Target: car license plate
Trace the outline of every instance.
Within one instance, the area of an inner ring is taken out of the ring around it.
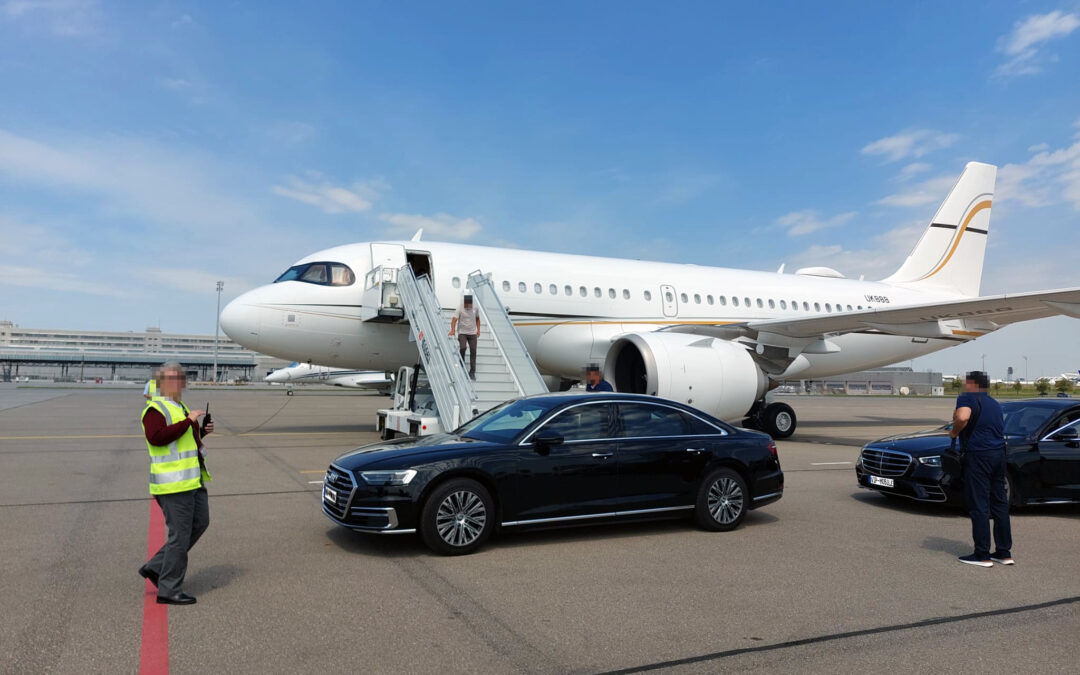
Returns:
[[[884,478],[870,475],[869,478],[869,482],[873,485],[882,487],[893,488],[895,485],[894,480],[890,478]]]
[[[323,496],[324,501],[328,502],[332,504],[336,504],[337,496],[337,492],[329,487],[324,485]]]

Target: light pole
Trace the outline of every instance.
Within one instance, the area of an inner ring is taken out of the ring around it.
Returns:
[[[986,354],[982,354],[981,356],[982,360],[982,367],[981,369],[983,373],[986,373],[986,369],[985,364]]]
[[[215,317],[215,337],[213,357],[213,366],[214,382],[218,382],[218,345],[220,322],[220,307],[221,295],[224,285],[223,281],[216,281],[217,303],[217,311]]]
[[[1025,365],[1025,383],[1029,382],[1028,381],[1028,357],[1026,356],[1021,357],[1024,359]]]

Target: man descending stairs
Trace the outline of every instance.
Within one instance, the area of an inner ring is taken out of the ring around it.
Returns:
[[[472,292],[476,308],[479,334],[476,338],[476,360],[475,381],[470,379],[467,366],[459,358],[459,345],[451,341],[448,333],[462,329],[462,317],[453,310],[443,310],[426,276],[417,278],[408,265],[397,271],[397,286],[404,304],[404,317],[408,322],[438,407],[441,427],[446,430],[455,428],[468,419],[509,399],[546,392],[547,388],[488,278],[478,271],[469,275],[467,287]]]

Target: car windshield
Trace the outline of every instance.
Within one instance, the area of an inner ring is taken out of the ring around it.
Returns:
[[[462,425],[455,433],[464,437],[493,442],[509,442],[547,412],[555,405],[555,401],[549,400],[520,399],[506,403],[493,409]]]

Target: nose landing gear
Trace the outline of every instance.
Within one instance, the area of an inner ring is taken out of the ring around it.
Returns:
[[[748,413],[742,425],[748,428],[763,431],[776,439],[788,438],[792,435],[797,425],[797,420],[794,409],[786,403],[778,402],[768,403],[763,399],[757,401]]]

